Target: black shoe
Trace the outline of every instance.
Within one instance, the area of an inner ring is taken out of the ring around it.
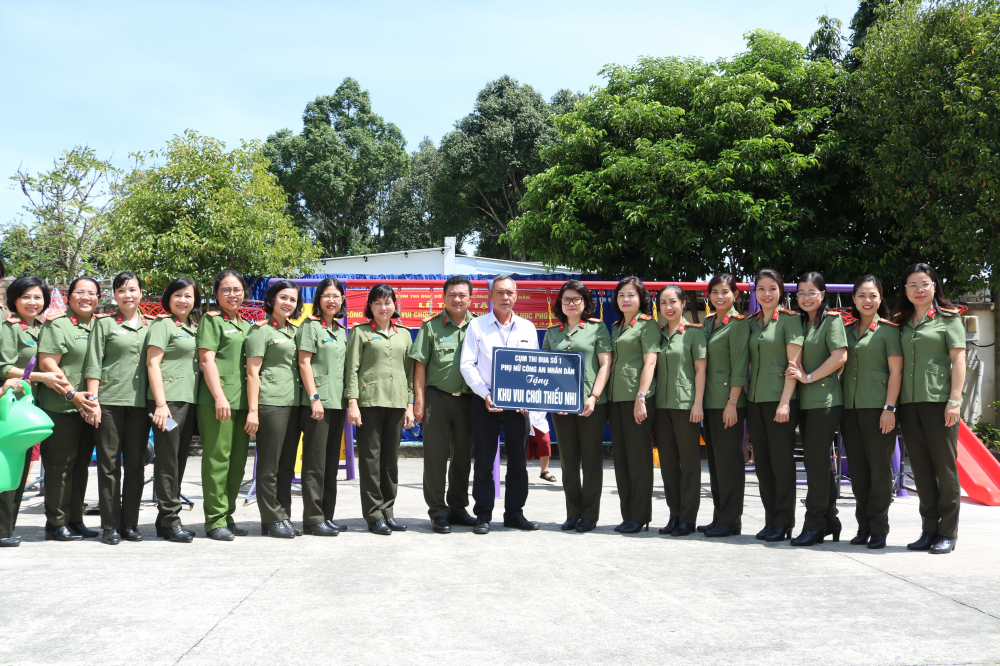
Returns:
[[[484,535],[489,533],[490,529],[490,521],[481,519],[479,519],[473,529],[473,533],[479,535]]]
[[[706,531],[704,534],[705,537],[717,538],[721,537],[738,536],[741,534],[741,527],[728,527],[719,525],[710,530]]]
[[[617,525],[614,529],[615,532],[621,532],[622,528],[627,525],[631,521],[624,521]]]
[[[678,523],[675,528],[670,534],[675,537],[686,536],[695,532],[695,525],[691,523]],[[706,537],[708,534],[706,531]]]
[[[84,538],[96,538],[100,535],[97,531],[87,528],[83,522],[78,522],[76,523],[68,523],[67,526],[72,532],[81,536]]]
[[[774,526],[770,525],[766,525],[756,534],[755,538],[758,540],[764,540],[771,532]]]
[[[303,526],[303,533],[315,536],[334,537],[339,535],[339,531],[332,528],[324,522],[316,524]]]
[[[261,531],[263,536],[271,536],[277,538],[285,538],[290,539],[294,538],[294,533],[288,526],[285,521],[277,521],[269,523],[261,523]]]
[[[235,537],[241,537],[248,536],[249,532],[245,529],[238,526],[233,522],[227,524],[227,528],[230,533]]]
[[[783,526],[772,526],[770,532],[765,536],[764,541],[770,543],[780,542],[791,538],[791,528],[781,527]]]
[[[505,517],[503,521],[503,526],[528,531],[538,530],[538,524],[527,520],[523,515],[518,515],[513,517]]]
[[[170,541],[180,543],[190,543],[193,541],[193,537],[179,525],[173,526],[164,528],[165,533],[163,538],[167,539]]]
[[[126,540],[132,542],[141,542],[143,539],[142,534],[134,527],[124,526],[121,531],[121,536]]]
[[[324,521],[332,528],[337,530],[338,532],[342,532],[347,531],[347,526],[335,523],[332,519]]]
[[[871,537],[871,533],[866,530],[859,530],[854,538],[851,539],[850,544],[853,545],[864,545],[869,542],[869,538]],[[884,534],[883,539],[884,541]]]
[[[435,533],[443,534],[447,534],[451,533],[451,527],[448,519],[441,516],[439,516],[432,519],[432,528]]]
[[[462,526],[473,527],[477,524],[477,520],[466,511],[463,510],[462,513],[453,514],[447,517],[448,523],[454,526]]]
[[[663,535],[670,534],[676,529],[678,522],[676,518],[671,518],[666,525],[658,530],[659,534]]]
[[[85,538],[80,534],[76,533],[67,526],[50,527],[46,525],[45,532],[45,540],[66,541],[81,541]]]
[[[885,548],[886,544],[887,535],[871,535],[867,548],[872,550]]]
[[[234,541],[235,535],[228,526],[220,526],[208,531],[207,536],[213,540],[222,541]]]
[[[937,535],[933,533],[922,532],[919,539],[916,541],[907,545],[907,550],[920,551],[930,550],[937,539]]]
[[[155,524],[155,535],[159,538],[169,539],[170,528],[161,526],[160,524]],[[193,539],[195,537],[195,533],[193,530],[189,530],[182,528],[182,531]]]
[[[379,519],[377,522],[368,524],[368,530],[372,533],[380,535],[391,535],[393,530],[387,525],[385,519]]]
[[[573,518],[569,518],[561,525],[560,529],[564,531],[568,531],[575,530],[579,520]]]
[[[116,545],[121,542],[121,538],[117,530],[113,529],[106,529],[102,531],[101,542],[110,545]]]
[[[816,530],[804,528],[800,534],[800,535],[791,540],[790,545],[795,546],[811,546],[824,543],[824,530]]]
[[[641,532],[644,528],[647,532],[648,530],[649,522],[644,525],[640,523],[632,522],[628,522],[621,528],[620,533],[625,534],[633,534]]]
[[[576,525],[576,530],[581,533],[593,531],[596,527],[596,521],[591,520],[587,519],[580,519]]]
[[[407,526],[397,522],[394,518],[390,517],[385,519],[385,524],[393,531],[407,531]]]
[[[13,536],[5,538],[0,538],[0,547],[19,547],[22,539],[20,536]]]
[[[842,525],[839,525],[835,528],[827,528],[824,532],[824,537],[831,536],[833,542],[839,542],[842,529]]]
[[[293,537],[298,537],[303,535],[302,531],[295,527],[291,520],[285,519],[283,522],[288,529],[293,533]]]
[[[706,525],[697,526],[695,531],[702,532],[706,532],[715,528],[716,524],[714,520]]]
[[[941,537],[939,536],[930,549],[930,554],[946,554],[951,552],[956,548],[957,537]]]

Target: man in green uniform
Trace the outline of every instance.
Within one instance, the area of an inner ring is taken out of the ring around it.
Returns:
[[[476,520],[466,511],[469,504],[469,481],[473,448],[470,410],[471,392],[460,372],[460,359],[467,326],[474,316],[468,311],[472,290],[471,282],[463,276],[453,276],[444,283],[445,311],[424,319],[410,353],[414,363],[414,414],[416,422],[424,422],[423,435],[424,461],[423,490],[434,531],[438,533],[450,533],[452,524],[474,527]],[[446,476],[450,485],[446,499]],[[448,457],[452,466],[448,469]]]

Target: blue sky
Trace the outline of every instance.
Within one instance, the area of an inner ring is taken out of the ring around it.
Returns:
[[[639,56],[695,56],[709,60],[743,51],[743,33],[756,28],[768,29],[805,44],[815,29],[817,16],[827,13],[849,24],[858,0],[594,2],[578,0],[571,2],[204,2],[5,2],[0,5],[0,148],[0,224],[11,221],[25,202],[7,179],[21,165],[31,171],[48,168],[61,150],[88,143],[103,158],[125,167],[129,152],[161,148],[170,137],[191,128],[236,146],[240,139],[263,139],[280,128],[300,129],[304,104],[321,94],[331,94],[344,77],[353,76],[370,92],[375,111],[401,128],[411,151],[425,135],[437,142],[472,106],[476,93],[489,81],[508,74],[550,96],[561,87],[583,92],[602,82],[598,72],[607,63],[634,63]]]

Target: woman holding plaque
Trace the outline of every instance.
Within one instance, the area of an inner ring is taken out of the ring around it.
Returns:
[[[601,492],[603,484],[603,431],[608,418],[608,400],[604,392],[610,372],[612,350],[610,334],[602,320],[593,318],[595,304],[590,290],[577,280],[569,280],[562,286],[557,296],[553,311],[560,323],[547,329],[542,345],[543,350],[580,352],[584,354],[583,368],[585,401],[582,412],[578,415],[558,413],[552,415],[560,453],[564,490],[566,497],[567,518],[560,529],[588,532],[595,528],[599,517]]]

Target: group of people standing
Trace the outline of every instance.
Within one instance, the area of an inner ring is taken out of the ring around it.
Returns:
[[[502,431],[507,454],[503,526],[526,530],[539,528],[522,513],[529,490],[525,455],[532,428],[528,412],[496,408],[491,393],[493,348],[539,349],[535,325],[515,314],[517,287],[513,279],[500,275],[490,283],[491,312],[480,317],[471,315],[472,282],[459,275],[444,282],[444,310],[425,319],[414,339],[400,323],[396,293],[384,283],[368,291],[364,321],[345,331],[346,293],[340,281],[328,277],[317,286],[311,315],[296,327],[303,309],[299,288],[287,279],[271,283],[264,300],[265,319],[252,324],[239,313],[247,288],[242,275],[229,269],[216,277],[212,291],[220,309],[197,319],[202,294],[191,278],[177,277],[162,294],[163,315],[150,319],[137,309],[143,293],[137,275],[122,272],[111,284],[117,310],[95,316],[101,288],[93,278],[79,278],[70,285],[68,311],[41,324],[40,315],[49,305],[49,289],[36,277],[19,278],[7,290],[8,309],[0,346],[0,372],[15,389],[32,355],[39,366],[27,378],[56,427],[41,447],[45,476],[46,539],[69,541],[99,536],[105,544],[142,540],[138,522],[147,437],[151,422],[155,449],[156,534],[171,541],[190,542],[195,534],[180,523],[180,486],[195,426],[200,433],[206,535],[225,542],[248,533],[233,520],[252,436],[256,435],[256,482],[262,534],[274,537],[335,536],[346,527],[333,522],[344,419],[355,426],[362,512],[370,531],[381,536],[408,529],[394,517],[401,430],[424,423],[424,496],[434,532],[447,533],[457,524],[488,535],[494,507],[493,463]],[[711,312],[702,323],[685,321],[686,292],[672,284],[652,296],[638,277],[622,278],[612,296],[618,319],[608,332],[588,287],[575,279],[562,284],[552,310],[559,323],[546,329],[542,350],[583,352],[585,400],[581,414],[552,414],[563,470],[567,517],[561,529],[588,533],[598,525],[603,479],[603,431],[609,422],[623,534],[647,530],[652,516],[653,446],[657,446],[670,520],[658,532],[680,537],[698,531],[716,539],[741,534],[745,484],[744,425],[752,447],[766,523],[756,538],[771,543],[788,539],[795,524],[796,428],[800,431],[808,485],[804,526],[792,546],[810,546],[841,535],[830,449],[838,428],[844,436],[857,508],[858,533],[850,543],[876,549],[886,545],[897,412],[919,492],[923,534],[907,547],[941,554],[955,549],[960,494],[955,460],[966,343],[962,318],[945,298],[933,267],[917,263],[905,271],[894,316],[890,317],[879,279],[868,274],[856,280],[850,312],[829,309],[823,277],[813,271],[798,279],[798,313],[785,308],[783,277],[771,268],[758,272],[754,289],[761,310],[751,316],[740,314],[736,279],[719,273],[707,284]],[[82,514],[90,456],[96,444],[102,534],[85,527]],[[12,532],[22,489],[0,494],[0,545],[18,545]],[[706,443],[713,509],[711,522],[696,527],[701,487],[700,439]],[[291,487],[300,437],[302,442],[302,529],[291,523]],[[474,515],[468,513],[470,474]]]

